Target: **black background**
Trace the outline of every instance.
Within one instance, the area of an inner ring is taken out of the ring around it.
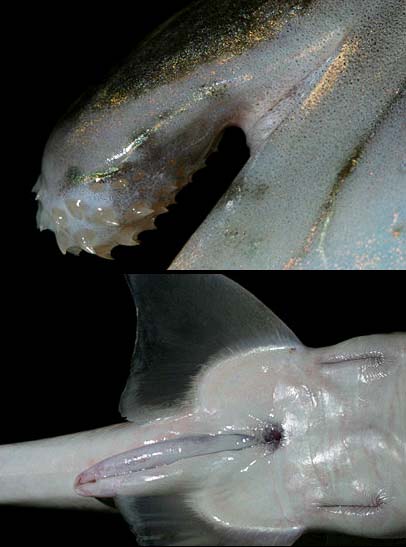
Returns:
[[[3,295],[4,340],[0,406],[1,423],[0,444],[60,435],[99,427],[121,421],[117,408],[120,395],[125,383],[134,342],[136,323],[134,306],[123,276],[119,274],[97,274],[84,270],[79,272],[53,268],[43,269],[38,263],[29,270],[12,274]],[[367,334],[406,330],[404,289],[400,276],[393,275],[390,282],[385,281],[386,276],[370,274],[368,284],[363,275],[331,273],[320,276],[298,272],[242,273],[237,272],[230,275],[263,301],[290,326],[305,345],[317,347],[336,343],[350,337]],[[1,507],[2,534],[8,534],[17,542],[41,541],[42,545],[54,545],[61,537],[69,543],[79,542],[110,543],[121,546],[134,545],[134,540],[121,518],[113,515],[42,510],[10,509]],[[344,545],[344,538],[320,536],[315,541],[305,537],[300,545]],[[380,543],[347,538],[351,545],[370,545]]]

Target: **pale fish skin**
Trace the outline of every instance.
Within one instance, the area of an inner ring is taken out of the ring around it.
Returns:
[[[106,509],[101,499],[111,497],[136,534],[141,545],[292,545],[305,531],[333,531],[375,538],[406,537],[406,333],[362,336],[325,348],[313,349],[304,347],[290,330],[265,306],[234,282],[220,275],[167,275],[130,275],[129,280],[138,308],[138,335],[131,373],[120,403],[121,414],[130,421],[110,427],[58,438],[0,447],[0,503],[8,504]]]
[[[244,130],[252,156],[229,189],[171,265],[171,269],[373,269],[406,267],[406,128],[405,119],[406,43],[406,12],[403,0],[198,0],[146,40],[104,86],[74,107],[52,134],[45,150],[41,176],[35,188],[40,204],[38,223],[41,229],[53,229],[63,252],[84,250],[108,258],[116,245],[137,245],[140,232],[153,228],[156,217],[165,212],[180,190],[201,166],[227,126],[239,126]]]

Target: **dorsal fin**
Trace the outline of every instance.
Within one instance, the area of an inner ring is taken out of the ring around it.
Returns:
[[[172,406],[184,400],[195,376],[212,357],[223,352],[248,351],[260,346],[275,347],[294,347],[300,345],[299,340],[265,305],[238,284],[219,274],[128,274],[127,278],[137,307],[137,337],[130,375],[120,401],[120,414],[132,421],[142,409],[158,407]]]

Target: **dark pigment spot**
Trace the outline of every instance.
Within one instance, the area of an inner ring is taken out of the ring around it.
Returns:
[[[266,445],[275,450],[279,447],[283,439],[283,429],[281,425],[277,424],[268,424],[264,429],[262,433],[262,443]]]

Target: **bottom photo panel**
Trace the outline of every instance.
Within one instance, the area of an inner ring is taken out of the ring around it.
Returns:
[[[406,301],[400,278],[393,274],[390,282],[351,275],[293,275],[277,272],[97,274],[65,271],[13,272],[8,285],[14,298],[5,299],[5,354],[2,379],[0,445],[0,509],[3,531],[17,542],[40,542],[44,547],[63,540],[73,544],[110,542],[119,547],[143,545],[294,546],[406,546]]]

